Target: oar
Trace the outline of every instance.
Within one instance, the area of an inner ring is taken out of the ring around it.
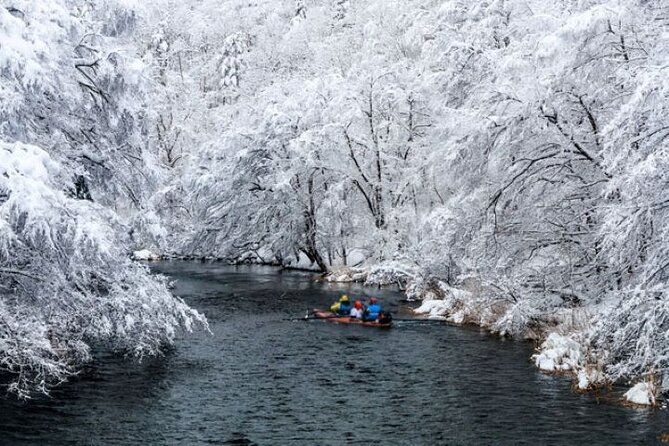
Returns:
[[[440,323],[448,323],[448,321],[444,319],[440,319],[418,318],[397,318],[393,316],[392,319],[393,322],[397,321],[400,322],[421,322]]]
[[[320,320],[324,319],[335,318],[346,317],[346,316],[334,314],[328,315],[329,316],[319,317],[314,316],[310,313],[313,313],[313,309],[312,311],[307,310],[303,320]]]

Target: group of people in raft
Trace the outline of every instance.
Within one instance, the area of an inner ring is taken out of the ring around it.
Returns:
[[[382,311],[381,306],[377,298],[371,297],[366,305],[360,300],[356,300],[352,303],[347,295],[342,295],[340,299],[329,308],[331,312],[341,316],[348,316],[351,318],[360,319],[365,322],[370,322],[389,323],[391,320],[391,314]]]

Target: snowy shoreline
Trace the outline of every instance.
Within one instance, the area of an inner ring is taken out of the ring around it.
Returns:
[[[544,314],[535,313],[531,315],[537,322],[531,326],[519,319],[527,317],[510,302],[502,299],[495,305],[491,305],[489,299],[476,297],[476,293],[483,293],[482,287],[469,282],[460,287],[454,287],[433,279],[424,280],[408,267],[389,268],[379,265],[369,268],[338,268],[324,277],[327,282],[357,282],[372,286],[383,286],[397,283],[410,301],[420,301],[421,305],[412,311],[417,314],[426,315],[430,319],[442,320],[455,325],[473,325],[486,329],[492,334],[519,338],[540,343],[531,359],[535,367],[544,373],[569,374],[572,378],[577,391],[591,391],[615,384],[630,386],[621,403],[632,406],[658,406],[660,402],[660,391],[653,376],[638,377],[634,380],[609,380],[604,372],[605,359],[588,351],[587,333],[592,315],[592,308],[581,308],[563,309]],[[523,326],[520,332],[514,325]]]
[[[147,249],[135,250],[129,255],[132,260],[143,262],[166,261],[174,261],[213,262],[221,262],[233,266],[251,265],[256,266],[265,266],[278,268],[283,270],[309,272],[326,276],[320,270],[301,265],[294,266],[290,265],[283,265],[277,262],[241,261],[235,261],[222,257],[201,255],[169,254],[163,254]]]

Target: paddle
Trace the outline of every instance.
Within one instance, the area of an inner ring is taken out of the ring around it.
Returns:
[[[317,317],[313,315],[313,310],[311,311],[307,310],[305,315],[303,319],[306,321],[307,320],[314,320],[323,319],[336,318],[347,317],[343,315],[333,314],[326,316],[319,316]]]
[[[419,322],[440,323],[447,324],[448,322],[447,320],[441,319],[416,318],[397,318],[393,316],[392,321],[395,322],[395,321],[402,322]]]

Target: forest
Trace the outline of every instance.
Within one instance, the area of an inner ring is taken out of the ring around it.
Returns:
[[[534,359],[541,370],[572,372],[580,388],[589,389],[615,382],[641,386],[651,403],[669,389],[669,197],[669,120],[669,3],[663,0],[485,0],[474,2],[459,0],[207,0],[184,2],[169,0],[0,0],[0,368],[10,375],[9,391],[23,397],[48,390],[78,372],[101,344],[135,357],[158,354],[183,331],[207,330],[206,317],[170,293],[167,280],[131,258],[134,251],[147,250],[163,258],[199,258],[313,269],[336,281],[361,280],[371,284],[399,284],[411,299],[424,300],[419,310],[454,322],[480,325],[499,335],[545,341]]]

